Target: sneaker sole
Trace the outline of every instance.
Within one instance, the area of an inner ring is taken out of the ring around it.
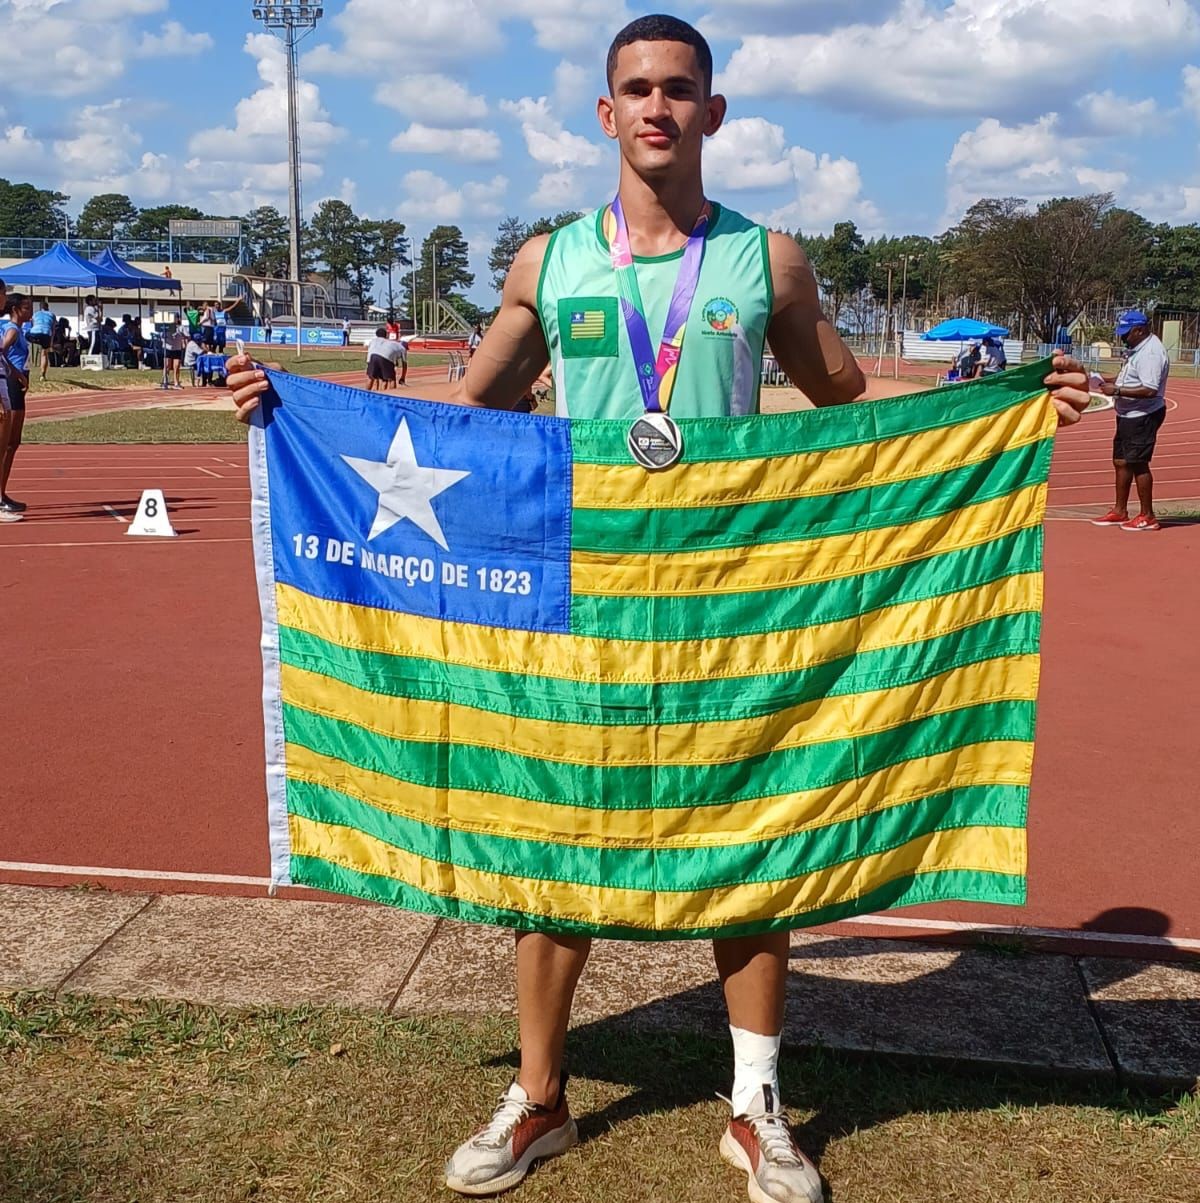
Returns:
[[[779,1203],[779,1201],[766,1193],[756,1180],[749,1158],[742,1146],[730,1136],[728,1127],[722,1135],[719,1147],[720,1154],[725,1161],[747,1175],[747,1191],[752,1203]],[[823,1189],[817,1199],[812,1199],[811,1203],[825,1203],[825,1195]]]
[[[1157,533],[1162,529],[1160,524],[1155,526],[1133,527],[1128,527],[1122,526],[1121,529],[1127,533]]]
[[[1122,519],[1124,520],[1116,521],[1090,520],[1090,524],[1096,527],[1104,528],[1109,527],[1120,527],[1124,521],[1128,521],[1128,519]]]
[[[569,1119],[566,1124],[533,1142],[522,1157],[508,1173],[482,1183],[467,1184],[462,1179],[446,1175],[445,1186],[456,1193],[472,1197],[481,1197],[501,1193],[519,1184],[529,1173],[537,1161],[552,1159],[566,1152],[578,1143],[578,1131],[575,1119]]]

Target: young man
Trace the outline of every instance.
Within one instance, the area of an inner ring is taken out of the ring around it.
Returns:
[[[1101,391],[1115,400],[1116,432],[1113,443],[1113,463],[1115,470],[1115,500],[1113,508],[1102,517],[1092,521],[1095,526],[1117,526],[1126,531],[1138,533],[1162,530],[1153,509],[1153,478],[1150,465],[1156,445],[1157,435],[1166,414],[1165,388],[1170,368],[1170,357],[1163,344],[1150,330],[1149,319],[1142,311],[1132,310],[1119,316],[1116,332],[1131,352],[1114,382],[1101,383]],[[1131,488],[1135,483],[1141,512],[1131,520],[1128,514],[1128,504]]]
[[[379,326],[366,348],[367,360],[366,371],[368,391],[383,391],[396,387],[396,364],[401,366],[400,384],[406,384],[407,362],[407,354],[403,344],[388,338],[386,327]]]
[[[342,348],[349,347],[350,343],[351,333],[352,328],[350,320],[347,318],[342,321],[341,329],[342,335]]]
[[[175,318],[173,324],[163,335],[164,360],[163,365],[162,389],[182,389],[180,374],[185,352],[190,336],[183,328],[181,319]],[[173,372],[173,386],[171,381]]]
[[[511,409],[551,362],[559,415],[634,420],[651,408],[639,378],[654,377],[654,395],[674,417],[755,413],[764,338],[793,382],[818,404],[850,402],[862,393],[865,381],[857,362],[821,311],[813,273],[799,245],[705,199],[701,174],[701,144],[723,124],[726,100],[711,93],[712,59],[707,43],[692,27],[671,17],[638,19],[617,35],[608,55],[609,94],[597,103],[602,130],[621,150],[618,202],[548,236],[533,238],[519,252],[505,283],[501,309],[470,362],[456,399],[466,405]],[[454,1153],[446,1167],[447,1186],[468,1196],[493,1194],[519,1183],[534,1161],[563,1153],[578,1140],[566,1099],[563,1055],[573,993],[590,951],[588,939],[527,932],[515,937],[521,1068],[489,1121]],[[715,960],[728,1007],[734,1050],[732,1116],[719,1145],[722,1156],[747,1173],[750,1197],[760,1203],[815,1203],[823,1197],[819,1173],[794,1144],[780,1101],[777,1073],[789,939],[784,933],[714,941]],[[1062,422],[1075,422],[1087,404],[1086,375],[1065,358],[1048,380]],[[687,314],[686,339],[669,388],[656,374],[653,339],[665,329],[668,308]],[[267,383],[248,358],[232,360],[229,383],[244,420],[256,406]],[[622,325],[620,302],[632,275],[645,309]]]
[[[55,318],[47,301],[42,301],[39,309],[35,311],[31,319],[31,330],[28,337],[31,344],[38,349],[38,359],[40,359],[40,379],[46,380],[49,363],[49,355],[55,324]]]

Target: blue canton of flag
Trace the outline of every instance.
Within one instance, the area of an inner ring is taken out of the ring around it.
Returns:
[[[276,395],[266,407],[264,432],[254,431],[254,455],[264,457],[270,495],[270,534],[276,581],[328,600],[490,626],[529,630],[566,631],[570,612],[570,449],[565,424],[403,398],[385,398],[288,375],[270,375]]]

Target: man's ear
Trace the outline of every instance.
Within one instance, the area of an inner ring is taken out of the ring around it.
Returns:
[[[613,98],[606,96],[601,96],[597,102],[597,114],[602,130],[607,137],[614,140],[618,137],[615,120],[614,103]]]
[[[712,136],[721,128],[727,112],[727,100],[723,95],[715,94],[708,100],[706,120],[704,131],[705,136]]]

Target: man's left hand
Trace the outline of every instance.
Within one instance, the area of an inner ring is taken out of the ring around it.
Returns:
[[[1050,392],[1051,400],[1058,415],[1058,425],[1063,426],[1078,423],[1091,401],[1089,375],[1083,364],[1062,352],[1054,355],[1052,372],[1043,380]]]

